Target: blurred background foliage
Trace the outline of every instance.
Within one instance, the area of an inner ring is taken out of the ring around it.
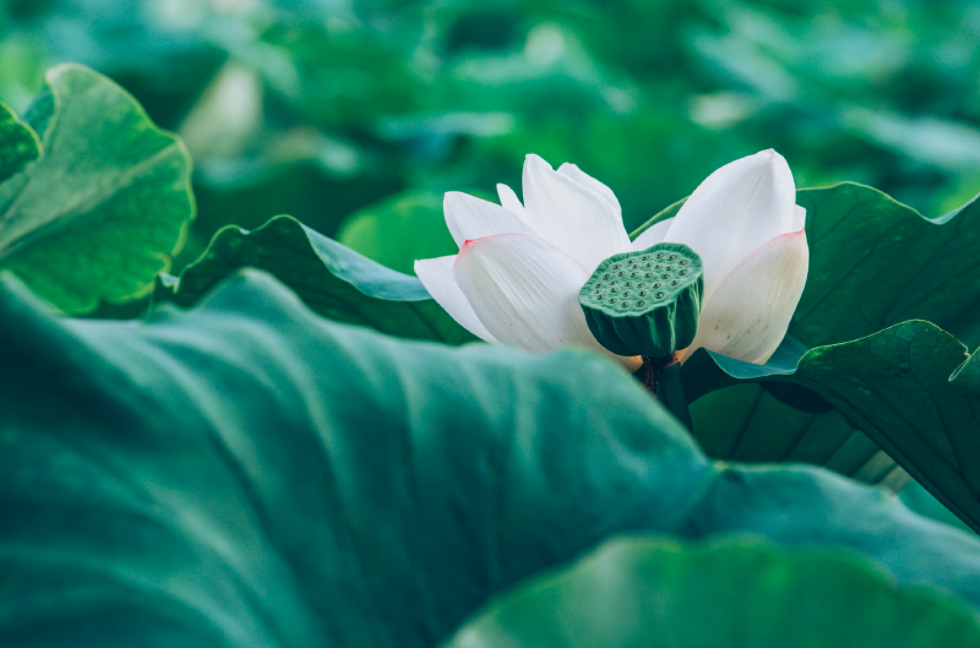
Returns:
[[[0,99],[21,112],[39,87],[43,69],[62,61],[76,61],[113,77],[136,96],[159,125],[182,134],[194,156],[199,215],[175,270],[195,258],[218,228],[229,223],[252,229],[279,213],[290,213],[307,224],[405,272],[413,259],[456,251],[441,225],[440,193],[460,189],[491,194],[497,181],[518,187],[524,154],[535,151],[556,166],[570,160],[611,186],[620,197],[628,230],[688,193],[712,170],[733,159],[771,146],[787,156],[800,187],[852,180],[872,185],[932,216],[950,210],[980,190],[980,4],[972,0],[537,0],[522,2],[503,0],[2,0],[0,52]]]

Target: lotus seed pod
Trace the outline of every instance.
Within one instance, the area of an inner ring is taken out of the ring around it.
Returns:
[[[608,350],[622,356],[641,355],[655,357],[666,356],[691,344],[696,336],[703,289],[703,269],[700,257],[688,246],[677,243],[661,243],[643,251],[618,254],[602,262],[580,291],[579,301],[592,334]]]

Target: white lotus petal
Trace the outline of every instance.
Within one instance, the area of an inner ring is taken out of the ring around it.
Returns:
[[[681,208],[664,240],[686,244],[701,256],[705,271],[705,297],[709,300],[721,283],[738,264],[762,244],[778,236],[796,231],[798,218],[795,202],[795,187],[791,172],[784,158],[771,149],[735,161],[716,170],[698,187]]]
[[[513,212],[499,205],[459,192],[446,192],[444,199],[444,214],[449,230],[458,246],[462,247],[466,240],[480,238],[497,234],[512,232],[530,234],[534,233],[524,220]]]
[[[612,206],[615,214],[621,219],[621,206],[615,194],[608,186],[584,172],[577,165],[570,163],[564,163],[559,167],[558,172],[570,178],[579,184],[593,191],[602,197]]]
[[[508,185],[499,182],[496,186],[499,199],[502,206],[521,217],[525,218],[525,208],[516,194]]]
[[[453,275],[453,264],[457,255],[451,255],[437,258],[416,261],[414,265],[415,273],[433,298],[452,318],[469,331],[478,337],[488,342],[496,341],[477,316],[469,302],[457,284]]]
[[[615,254],[630,250],[630,241],[620,218],[606,199],[563,174],[554,171],[547,162],[535,155],[528,155],[524,165],[523,184],[527,222],[540,237],[552,243],[572,256],[590,273],[605,259]]]
[[[795,232],[805,228],[806,209],[798,205],[794,205],[794,217],[792,231]]]
[[[662,242],[675,217],[671,217],[655,224],[644,231],[632,243],[633,250],[639,251],[644,250]]]
[[[639,364],[635,359],[616,356],[603,348],[591,334],[578,301],[579,292],[590,273],[572,257],[543,239],[523,234],[503,234],[468,241],[458,256],[454,266],[455,281],[469,301],[480,320],[498,341],[538,352],[547,351],[569,345],[579,345],[617,359],[635,370]]]
[[[733,270],[702,308],[697,336],[692,345],[679,355],[683,361],[698,348],[703,347],[743,361],[761,363],[767,361],[783,339],[803,291],[807,275],[809,254],[805,229],[776,237],[761,246]]]

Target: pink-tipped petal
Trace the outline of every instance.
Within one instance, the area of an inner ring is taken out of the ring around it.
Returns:
[[[516,214],[522,218],[525,218],[525,208],[516,194],[508,185],[499,182],[496,187],[501,206]]]
[[[638,251],[647,249],[659,243],[663,242],[667,232],[673,223],[674,217],[659,222],[650,227],[640,234],[633,242],[633,250]]]
[[[444,199],[444,213],[448,228],[458,246],[462,247],[464,241],[504,233],[517,233],[534,234],[532,230],[523,219],[512,211],[501,206],[460,192],[446,192]]]
[[[664,240],[688,245],[702,257],[705,271],[705,297],[710,300],[715,291],[734,268],[762,244],[778,236],[796,231],[799,218],[795,203],[795,186],[791,172],[784,158],[771,149],[732,162],[715,171],[698,187],[681,208]]]
[[[457,284],[453,275],[453,264],[457,255],[452,255],[437,258],[415,261],[414,268],[416,274],[435,301],[457,322],[476,336],[488,342],[495,342],[496,340],[478,318],[472,307]]]
[[[489,332],[500,342],[537,352],[547,351],[570,345],[579,345],[617,359],[635,369],[636,361],[615,356],[603,348],[591,334],[578,301],[578,293],[590,274],[575,259],[552,244],[538,237],[519,234],[503,234],[466,242],[454,265],[456,282]]]
[[[697,335],[694,342],[681,356],[683,361],[697,349],[703,347],[743,361],[761,364],[767,361],[782,341],[803,292],[807,276],[809,255],[805,229],[797,232],[781,235],[763,244],[732,271],[702,308]]]
[[[537,235],[553,244],[573,257],[590,273],[607,257],[632,249],[621,218],[607,200],[591,189],[584,186],[564,174],[554,171],[549,164],[536,155],[528,155],[524,166],[523,183],[527,223],[536,231]]]
[[[612,207],[616,216],[621,219],[621,206],[615,194],[608,186],[584,172],[577,165],[570,163],[564,163],[559,167],[557,171],[596,193],[608,202]]]

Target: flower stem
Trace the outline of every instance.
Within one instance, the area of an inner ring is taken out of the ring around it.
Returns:
[[[684,425],[691,431],[692,422],[686,396],[684,392],[681,380],[681,365],[675,354],[661,357],[653,357],[643,356],[643,366],[634,374],[655,397]]]

